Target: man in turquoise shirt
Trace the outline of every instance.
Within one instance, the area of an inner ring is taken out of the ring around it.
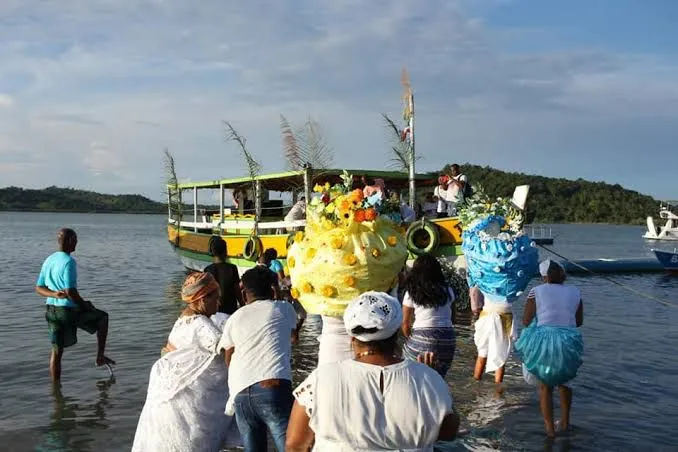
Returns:
[[[51,255],[44,261],[36,285],[36,292],[46,298],[47,311],[46,315],[52,348],[50,359],[50,374],[53,382],[59,382],[61,374],[61,362],[64,348],[69,347],[77,343],[77,328],[83,329],[91,334],[97,333],[97,353],[96,362],[97,366],[116,363],[104,355],[108,329],[108,313],[95,308],[92,303],[83,299],[77,289],[77,269],[76,262],[70,254],[75,251],[77,243],[77,234],[71,229],[60,229],[57,235],[59,250]]]

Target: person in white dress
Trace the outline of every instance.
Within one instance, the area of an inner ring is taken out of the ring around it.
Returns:
[[[182,298],[188,305],[174,325],[160,359],[153,365],[150,375],[147,398],[139,420],[132,448],[132,452],[184,452],[189,451],[216,452],[227,446],[239,446],[239,436],[233,418],[224,414],[224,407],[228,398],[227,369],[222,355],[216,352],[223,326],[228,318],[227,314],[217,313],[220,300],[220,291],[216,280],[208,273],[193,273],[186,278],[182,288]]]
[[[433,444],[439,440],[449,441],[455,438],[459,425],[459,419],[453,408],[453,402],[446,383],[436,371],[421,363],[405,360],[396,355],[398,331],[402,320],[402,310],[397,299],[381,292],[365,292],[348,305],[344,315],[344,325],[352,340],[353,359],[322,365],[312,372],[294,391],[295,400],[288,427],[286,448],[288,452],[315,450],[324,452],[343,451],[433,451]]]

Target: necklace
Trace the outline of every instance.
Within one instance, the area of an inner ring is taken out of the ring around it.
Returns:
[[[354,359],[358,359],[367,356],[375,355],[379,354],[375,351],[371,350],[366,351],[355,354]],[[393,358],[400,358],[400,356],[394,354],[390,356]]]

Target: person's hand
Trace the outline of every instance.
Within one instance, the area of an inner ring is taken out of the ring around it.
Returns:
[[[65,290],[60,290],[54,292],[53,298],[62,299],[67,299],[68,297],[67,291]]]
[[[435,354],[432,352],[424,352],[426,353],[419,354],[417,358],[417,361],[426,365],[430,367],[433,367],[436,360],[435,359]]]
[[[176,350],[176,347],[171,344],[169,342],[162,348],[161,353],[168,353],[172,351]]]

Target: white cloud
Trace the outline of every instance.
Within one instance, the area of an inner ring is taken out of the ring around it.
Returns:
[[[651,151],[676,167],[675,132],[678,128],[678,65],[672,60],[583,49],[525,54],[502,52],[494,41],[499,34],[480,18],[467,15],[464,2],[443,0],[421,1],[415,9],[409,0],[300,0],[293,3],[204,1],[197,8],[194,1],[2,0],[0,16],[7,19],[0,28],[0,86],[14,87],[0,98],[0,112],[0,165],[10,166],[5,156],[20,154],[34,157],[15,175],[3,173],[3,184],[42,185],[81,185],[100,190],[140,191],[158,198],[162,179],[161,151],[167,146],[176,156],[180,175],[195,179],[234,176],[242,171],[235,147],[223,141],[220,120],[230,120],[247,139],[250,149],[270,172],[284,167],[280,148],[279,113],[296,122],[312,113],[326,128],[340,166],[382,167],[389,157],[380,112],[399,117],[400,68],[409,67],[417,99],[417,137],[422,169],[435,169],[452,160],[470,161],[529,172],[613,179],[646,190],[669,190],[650,173],[638,175],[634,156]],[[84,170],[81,180],[71,178],[65,160]],[[40,172],[38,164],[64,171]],[[490,9],[497,0],[485,0]],[[613,154],[616,168],[608,164]]]
[[[13,106],[14,104],[14,99],[10,96],[9,95],[0,93],[0,108],[8,108]]]

